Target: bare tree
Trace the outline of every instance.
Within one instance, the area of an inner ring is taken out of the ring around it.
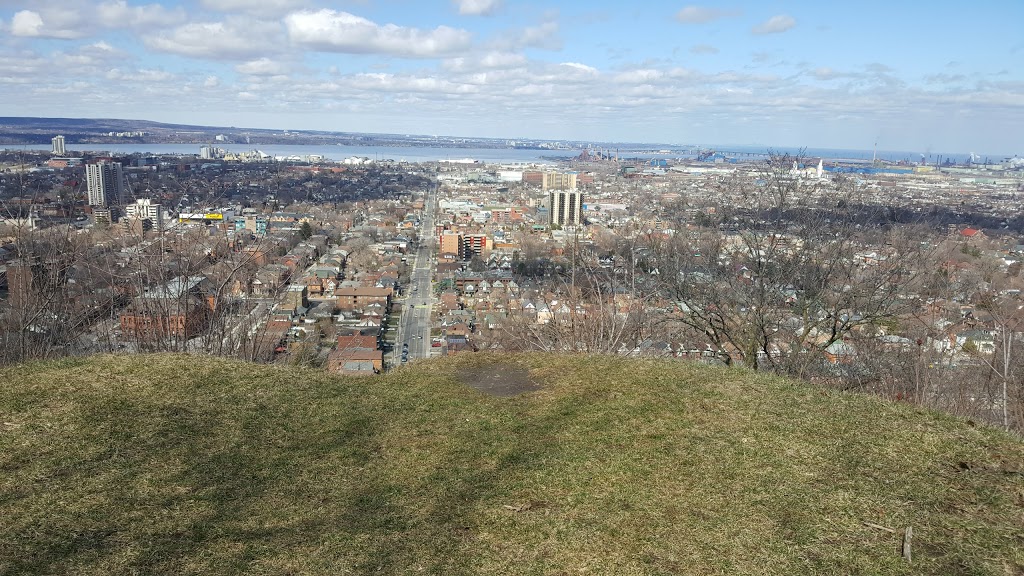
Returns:
[[[679,306],[681,323],[691,329],[691,335],[703,339],[726,365],[738,361],[749,367],[780,369],[801,375],[830,349],[842,348],[844,340],[863,331],[874,331],[880,324],[912,309],[914,304],[903,297],[908,286],[916,282],[926,255],[920,242],[909,231],[887,230],[872,226],[855,182],[837,178],[831,181],[804,178],[792,166],[801,160],[785,155],[772,155],[755,173],[726,180],[721,193],[744,207],[725,211],[724,226],[680,234],[651,246],[657,261],[664,294]]]
[[[72,225],[61,225],[40,229],[35,207],[43,202],[45,191],[38,186],[30,186],[25,180],[24,165],[13,180],[19,204],[0,202],[0,214],[5,222],[2,234],[10,238],[14,256],[7,266],[6,275],[9,296],[6,302],[0,301],[0,363],[20,362],[30,359],[51,357],[68,353],[84,328],[105,305],[100,296],[91,291],[93,281],[79,264],[88,258],[91,247]]]
[[[1020,365],[1024,362],[1024,355],[1015,342],[1024,335],[1024,307],[1013,300],[998,300],[990,297],[978,307],[991,315],[994,338],[994,346],[990,353],[980,350],[975,346],[971,351],[973,356],[984,365],[989,377],[994,377],[997,385],[997,391],[986,390],[982,400],[988,406],[998,407],[996,411],[1004,429],[1009,429],[1020,409],[1021,395],[1019,374],[1024,371]]]
[[[500,345],[507,349],[545,350],[594,353],[631,354],[656,333],[655,325],[666,320],[655,308],[657,295],[649,289],[653,284],[645,279],[649,271],[643,269],[636,242],[623,241],[618,247],[620,266],[603,268],[593,253],[581,246],[577,236],[573,241],[567,248],[568,253],[554,269],[554,275],[545,286],[555,297],[550,300],[541,298],[539,313],[524,314],[522,310],[512,310],[502,323]]]

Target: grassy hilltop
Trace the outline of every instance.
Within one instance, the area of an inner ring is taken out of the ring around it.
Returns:
[[[0,574],[743,574],[1024,574],[1024,442],[953,418],[859,395],[828,392],[777,378],[671,362],[553,355],[505,356],[472,355],[418,364],[372,379],[342,379],[325,374],[192,356],[158,355],[73,359],[0,369]],[[516,385],[537,388],[515,397],[488,396],[466,385]],[[913,526],[912,562],[900,558],[902,532]]]

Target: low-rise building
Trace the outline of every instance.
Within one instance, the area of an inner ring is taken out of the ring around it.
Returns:
[[[389,288],[354,286],[352,287],[343,287],[336,289],[335,294],[338,301],[337,306],[339,310],[345,311],[360,310],[370,304],[379,303],[386,307],[390,305],[393,290]]]
[[[207,325],[214,305],[207,294],[210,282],[203,276],[178,277],[161,287],[148,290],[136,297],[120,316],[120,326],[122,331],[144,340],[165,337],[188,339],[203,331]]]

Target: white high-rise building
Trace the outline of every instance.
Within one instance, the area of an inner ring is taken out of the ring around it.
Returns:
[[[124,177],[121,163],[114,162],[100,162],[95,164],[87,164],[86,170],[88,193],[88,201],[90,206],[97,206],[104,207],[122,205],[124,198]]]
[[[135,219],[148,220],[153,230],[161,230],[164,217],[162,206],[149,199],[137,199],[136,202],[125,207],[125,212],[127,217]]]
[[[200,146],[200,159],[214,159],[214,151],[213,147],[208,145]]]
[[[52,155],[62,156],[66,154],[65,139],[63,135],[57,135],[51,139],[52,145]]]
[[[575,190],[568,191],[554,191],[549,194],[549,225],[565,226],[579,225],[582,220],[583,193]]]

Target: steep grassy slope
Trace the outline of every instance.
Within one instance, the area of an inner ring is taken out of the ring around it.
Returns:
[[[778,379],[677,363],[539,355],[508,358],[477,355],[417,365],[370,380],[345,380],[318,373],[167,354],[76,359],[0,370],[0,574],[386,574],[727,574],[746,573],[1019,574],[1024,572],[1024,445],[1014,438],[950,418],[860,396],[826,392]],[[509,363],[528,369],[541,390],[509,399],[485,396],[461,384],[458,375],[510,371]],[[912,563],[899,558],[901,533],[906,525],[914,528]],[[898,529],[895,534],[864,523]]]

